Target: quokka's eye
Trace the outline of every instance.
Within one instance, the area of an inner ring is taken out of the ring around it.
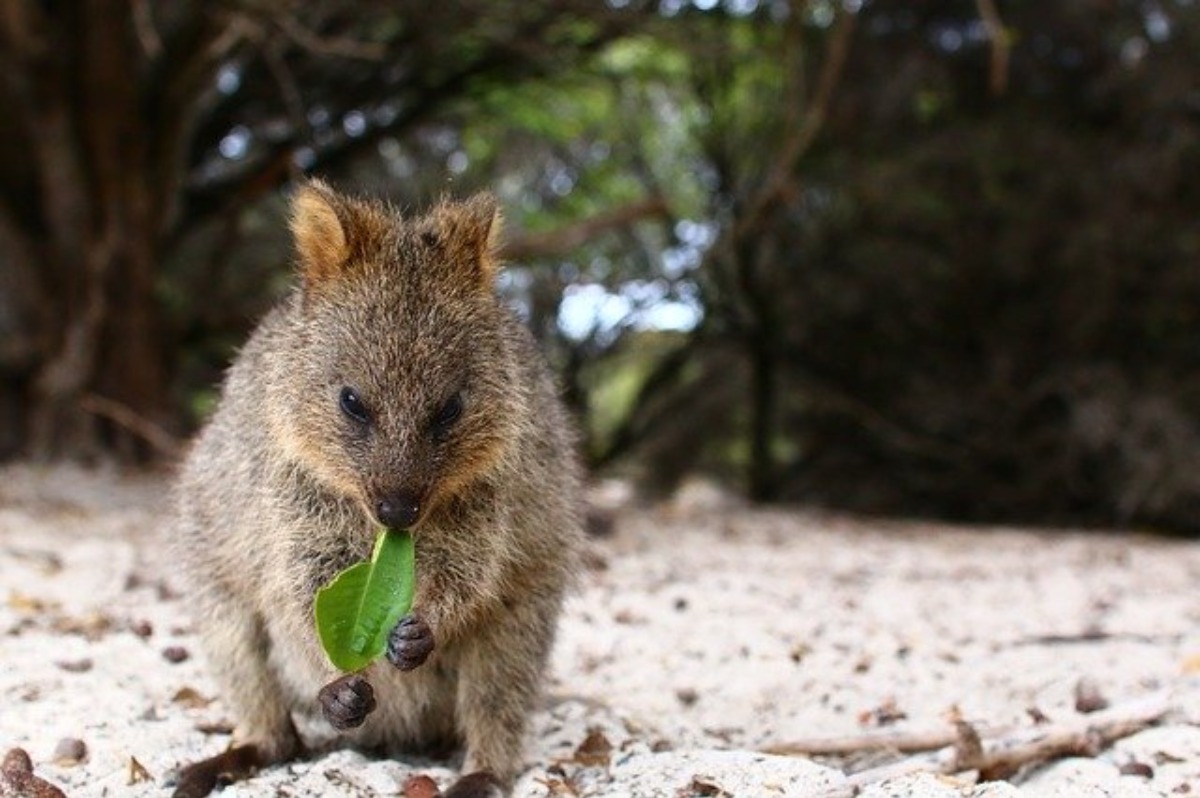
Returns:
[[[442,439],[446,437],[452,427],[460,418],[464,408],[462,393],[455,393],[440,407],[433,418],[432,425],[433,433],[436,438]]]
[[[362,399],[355,390],[349,387],[343,387],[340,392],[339,403],[342,412],[348,417],[362,424],[370,423],[370,414]]]

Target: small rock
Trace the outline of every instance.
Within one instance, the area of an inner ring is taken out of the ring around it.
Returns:
[[[33,769],[31,760],[27,752],[20,748],[13,748],[7,752],[0,766],[0,772],[4,777],[14,779],[30,775]]]
[[[69,661],[59,661],[54,664],[59,668],[64,671],[72,673],[83,673],[91,670],[94,663],[89,657],[77,660]]]
[[[64,793],[57,787],[34,774],[31,759],[23,749],[15,748],[7,752],[0,766],[0,795],[7,796],[12,795],[21,798],[66,798]]]
[[[1137,761],[1132,761],[1122,764],[1119,768],[1119,774],[1126,775],[1138,776],[1150,779],[1154,778],[1154,771],[1152,767],[1145,763]]]
[[[87,745],[78,738],[63,738],[57,743],[51,760],[57,765],[64,766],[75,766],[87,758]]]
[[[1026,708],[1026,713],[1035,725],[1042,725],[1048,723],[1050,719],[1038,706],[1031,706]]]
[[[409,777],[404,783],[402,790],[402,795],[406,798],[438,798],[440,791],[436,783],[431,777],[422,774]]]
[[[695,689],[688,687],[676,689],[676,698],[683,706],[688,707],[692,706],[698,702],[699,694]]]
[[[204,696],[194,688],[189,686],[185,686],[177,690],[172,697],[172,702],[182,705],[188,708],[197,709],[205,707],[212,703],[213,699]]]
[[[1104,709],[1109,706],[1109,701],[1104,697],[1095,681],[1087,677],[1083,677],[1076,684],[1074,693],[1075,697],[1075,709],[1082,713],[1090,713]]]
[[[170,646],[162,650],[162,656],[169,662],[173,664],[177,664],[187,660],[190,656],[189,650],[182,646]]]
[[[731,794],[724,789],[718,784],[704,777],[694,776],[691,782],[687,789],[688,794],[695,796],[700,796],[716,798],[732,798]]]
[[[616,612],[613,617],[616,623],[624,625],[631,625],[641,623],[642,619],[629,609],[623,609]]]

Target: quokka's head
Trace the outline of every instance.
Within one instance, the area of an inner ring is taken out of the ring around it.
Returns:
[[[372,517],[391,529],[418,526],[434,508],[484,477],[503,457],[523,419],[524,402],[511,337],[505,334],[506,313],[493,288],[498,265],[494,254],[500,221],[495,201],[483,194],[463,202],[442,202],[425,215],[411,219],[380,203],[344,196],[315,181],[302,186],[293,198],[291,223],[299,265],[299,284],[287,337],[290,346],[271,364],[271,427],[288,453],[332,490],[358,500]]]

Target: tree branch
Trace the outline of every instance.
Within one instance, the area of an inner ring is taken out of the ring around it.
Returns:
[[[801,122],[784,142],[772,167],[767,171],[767,183],[750,201],[738,225],[737,235],[751,234],[760,228],[766,211],[785,194],[794,181],[799,162],[815,142],[827,118],[832,99],[847,62],[857,18],[857,14],[843,11],[840,15],[830,36],[830,42],[812,95],[808,102]]]
[[[181,442],[159,425],[139,414],[125,404],[94,394],[85,394],[79,401],[79,408],[85,412],[111,421],[144,441],[169,460],[178,458],[183,449]]]
[[[702,326],[690,332],[684,343],[660,359],[642,383],[626,417],[612,434],[605,450],[591,459],[590,467],[600,468],[613,462],[634,447],[647,429],[653,429],[657,421],[657,414],[648,412],[648,404],[668,387],[673,384],[692,360],[703,339]]]
[[[512,41],[493,42],[478,56],[459,65],[457,69],[425,85],[416,84],[413,94],[402,98],[394,96],[394,87],[381,69],[372,73],[373,86],[382,90],[363,91],[362,86],[356,87],[356,94],[366,97],[386,97],[404,109],[387,123],[370,126],[359,136],[344,135],[334,138],[315,151],[313,162],[306,168],[314,172],[327,170],[367,149],[376,146],[381,139],[409,130],[449,99],[463,96],[469,83],[482,75],[494,80],[511,80],[541,73],[551,68],[552,60],[543,62],[531,59]],[[258,158],[214,179],[195,184],[188,193],[187,219],[178,219],[172,226],[174,235],[224,210],[229,197],[242,195],[239,187],[273,181],[273,186],[287,178],[289,171],[278,169],[279,158],[289,156],[299,140],[294,133],[282,143],[266,148]],[[617,17],[600,25],[590,40],[577,46],[577,52],[586,53],[595,50],[626,29],[625,17]],[[521,41],[537,41],[559,18],[552,10],[528,22],[513,37]],[[355,103],[355,96],[344,96],[344,102]]]
[[[163,48],[163,43],[154,22],[149,0],[131,0],[131,13],[134,29],[146,58],[154,59],[161,55]]]
[[[993,0],[976,0],[977,8],[992,45],[989,75],[989,87],[991,94],[995,97],[1001,96],[1006,92],[1008,83],[1011,42],[1006,28]]]
[[[177,222],[181,208],[182,186],[187,170],[187,154],[202,104],[198,100],[205,92],[212,91],[212,79],[219,65],[229,60],[240,46],[253,38],[255,31],[251,23],[242,15],[219,15],[215,12],[200,11],[201,16],[189,25],[182,35],[185,41],[168,43],[164,57],[159,62],[166,71],[159,79],[160,104],[155,145],[155,162],[158,178],[156,198],[162,233],[171,230]]]
[[[622,207],[607,211],[551,231],[526,234],[507,242],[502,246],[500,254],[506,260],[518,261],[559,256],[574,250],[588,241],[606,233],[621,229],[645,218],[664,216],[667,211],[666,202],[660,197],[650,197]]]
[[[284,13],[272,15],[271,20],[286,37],[301,48],[317,55],[332,56],[378,62],[383,61],[387,54],[387,47],[379,43],[363,41],[346,37],[324,36],[309,29],[292,15]]]

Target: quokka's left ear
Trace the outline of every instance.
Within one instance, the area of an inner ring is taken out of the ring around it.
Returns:
[[[432,215],[437,228],[439,245],[452,265],[475,278],[481,287],[490,291],[499,268],[498,248],[502,227],[502,216],[495,198],[485,191],[460,202],[444,201],[436,207]]]

